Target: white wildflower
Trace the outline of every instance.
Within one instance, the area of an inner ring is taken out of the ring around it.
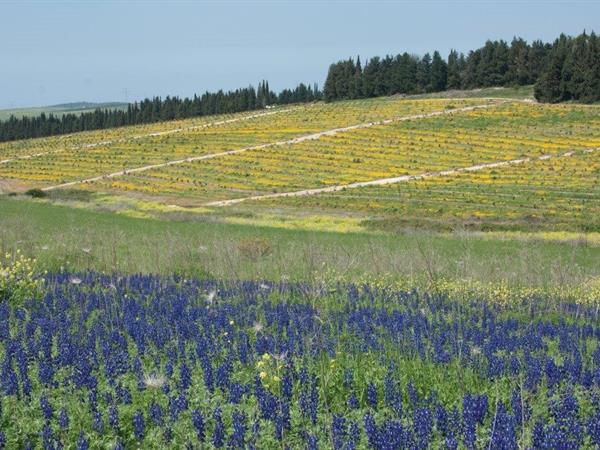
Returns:
[[[153,374],[146,375],[144,378],[144,385],[149,388],[154,389],[158,389],[165,385],[166,384],[166,380],[164,376],[163,375],[159,375],[155,373],[151,373]]]
[[[214,300],[216,295],[216,291],[214,290],[207,294],[206,299],[209,304],[212,304]]]

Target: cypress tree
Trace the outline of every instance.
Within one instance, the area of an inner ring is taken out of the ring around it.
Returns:
[[[363,95],[362,76],[363,76],[361,63],[360,56],[357,56],[357,60],[356,62],[353,83],[353,90],[355,94],[354,98],[361,98]]]
[[[548,57],[548,62],[536,83],[534,89],[534,94],[536,99],[542,102],[558,102],[563,100],[563,79],[562,79],[564,64],[567,56],[568,46],[568,38],[563,34],[556,40]]]
[[[446,62],[442,59],[438,51],[435,51],[433,55],[431,66],[431,78],[430,85],[432,91],[441,91],[446,90],[447,84],[447,66]]]
[[[461,73],[462,69],[459,63],[459,56],[457,50],[451,50],[448,57],[447,72],[447,89],[461,89],[462,85],[461,78]]]

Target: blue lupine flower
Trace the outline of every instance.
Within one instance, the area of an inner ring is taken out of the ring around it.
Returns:
[[[192,417],[192,421],[197,433],[198,438],[200,442],[204,442],[205,438],[205,424],[204,419],[200,411],[196,409],[191,411]]]
[[[53,415],[53,409],[47,397],[43,395],[40,399],[40,407],[46,421],[50,421],[52,419]]]
[[[351,421],[348,430],[348,440],[346,444],[347,450],[354,450],[357,448],[360,438],[361,431],[357,422],[355,421]]]
[[[102,414],[100,411],[96,411],[93,416],[93,421],[92,426],[93,430],[100,434],[104,433],[104,423]]]
[[[149,408],[149,415],[150,419],[154,424],[158,426],[162,426],[164,422],[164,415],[162,407],[158,404],[154,402],[152,402]]]
[[[44,420],[30,434],[36,441],[21,438],[20,445],[60,448],[59,438],[74,424],[64,408],[54,410],[52,403],[63,394],[68,405],[73,399],[89,407],[89,422],[81,427],[114,434],[132,426],[119,423],[118,412],[135,411],[141,398],[135,387],[147,389],[141,362],[167,373],[159,388],[141,395],[152,399],[138,417],[143,427],[142,438],[160,426],[167,446],[174,444],[173,429],[179,429],[189,407],[200,395],[220,411],[212,419],[193,409],[190,417],[200,440],[211,440],[222,446],[260,448],[272,428],[285,447],[288,435],[300,435],[309,449],[317,446],[317,440],[348,450],[367,443],[374,449],[488,446],[504,450],[530,444],[534,448],[577,448],[587,444],[600,446],[600,402],[593,394],[600,383],[600,328],[595,322],[595,312],[581,305],[561,304],[564,321],[545,320],[543,302],[527,302],[527,320],[479,299],[463,302],[458,310],[446,296],[376,289],[372,286],[338,286],[335,294],[341,303],[327,316],[327,327],[315,319],[322,316],[322,310],[294,299],[312,287],[305,284],[270,285],[269,292],[295,301],[273,302],[255,282],[221,283],[205,280],[179,281],[139,275],[120,278],[81,273],[86,288],[60,284],[68,274],[49,275],[44,300],[24,308],[0,304],[0,390],[7,399],[0,401],[0,407],[17,402],[27,408],[38,407]],[[461,392],[462,399],[453,405],[437,386],[405,384],[408,374],[395,353],[385,351],[392,344],[402,357],[422,359],[444,371],[449,361],[459,362],[477,377],[492,383],[495,377],[510,375],[513,390],[492,402],[482,392]],[[378,370],[386,370],[383,378],[356,378],[351,369],[337,375],[335,389],[321,394],[323,379],[317,377],[314,359],[338,351],[373,355]],[[236,372],[264,353],[287,355],[280,385],[267,387],[257,378],[253,386]],[[353,415],[366,405],[371,413],[364,417],[365,439],[360,437],[363,427],[342,416],[345,402]],[[220,301],[207,307],[203,294],[218,288]],[[241,407],[224,421],[221,410],[229,403]],[[257,404],[250,421],[238,411]],[[261,333],[246,333],[249,325],[263,323]],[[356,393],[366,382],[365,402],[362,406]],[[331,436],[323,440],[322,423],[331,424]],[[204,383],[192,388],[192,379],[202,376]],[[532,406],[540,419],[532,425]],[[12,439],[11,424],[4,431]],[[330,403],[331,393],[341,396]],[[578,403],[586,397],[585,408]]]
[[[359,401],[354,392],[352,392],[349,397],[348,400],[348,407],[352,409],[359,409],[360,406]]]
[[[514,417],[508,414],[503,404],[499,403],[494,420],[491,441],[491,448],[502,450],[518,450],[517,439],[515,432],[515,421]]]
[[[142,411],[138,409],[135,413],[133,419],[134,434],[139,441],[143,440],[145,433],[145,428],[144,417]]]
[[[221,448],[224,444],[225,434],[224,425],[222,419],[221,412],[221,408],[216,408],[213,415],[213,419],[215,422],[215,426],[212,438],[212,442],[213,446],[217,448]]]
[[[591,441],[596,447],[600,448],[600,409],[596,409],[593,415],[589,420],[587,426],[587,432],[591,439]]]
[[[347,431],[346,426],[346,420],[344,417],[340,416],[334,414],[333,419],[332,428],[333,446],[335,450],[339,450],[343,449],[346,443],[346,435]]]
[[[63,408],[59,411],[58,418],[58,422],[59,426],[63,429],[66,429],[69,425],[69,417],[65,409]]]
[[[367,393],[366,397],[367,399],[367,403],[370,407],[374,408],[376,407],[378,402],[377,397],[377,390],[374,384],[373,383],[369,383],[367,387]]]
[[[318,440],[317,436],[311,434],[306,437],[307,449],[308,450],[318,450]]]
[[[119,417],[117,408],[114,406],[110,406],[108,412],[108,420],[109,424],[112,428],[117,429],[119,426]]]
[[[42,431],[42,438],[43,446],[44,450],[54,450],[55,448],[55,442],[52,430],[49,425],[50,424],[46,423],[43,428]]]
[[[83,430],[80,434],[78,439],[76,445],[77,450],[88,450],[89,448],[89,444],[83,432]]]
[[[234,448],[243,449],[245,445],[246,423],[246,415],[243,413],[238,411],[234,411],[232,415],[232,420],[233,432],[230,437],[228,444],[229,448]]]
[[[458,447],[458,443],[453,433],[451,432],[445,439],[444,444],[445,442],[445,448],[448,450],[456,450]]]
[[[428,408],[417,408],[414,413],[414,417],[413,426],[417,441],[417,448],[422,449],[427,449],[432,437],[433,420],[431,412]]]
[[[181,389],[185,391],[186,390],[191,386],[192,382],[192,378],[191,373],[189,368],[185,362],[183,362],[180,366],[180,383]]]

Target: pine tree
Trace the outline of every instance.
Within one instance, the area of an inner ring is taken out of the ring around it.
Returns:
[[[360,56],[357,56],[357,61],[356,61],[354,77],[353,84],[353,90],[355,94],[355,98],[361,98],[363,95],[362,76],[363,76],[361,63]]]
[[[446,90],[447,84],[447,66],[446,62],[442,59],[438,51],[435,51],[433,55],[431,66],[431,80],[430,82],[431,90],[437,92],[441,91]]]
[[[580,89],[580,96],[579,100],[585,102],[595,102],[600,101],[600,39],[593,31],[589,37],[588,68],[583,78]]]
[[[459,56],[457,50],[451,50],[448,58],[447,69],[447,89],[461,89],[462,85],[461,78],[461,68],[459,65]]]
[[[551,46],[539,40],[532,42],[532,43],[528,50],[528,84],[534,83],[539,77],[547,62],[547,58],[551,48]]]
[[[520,38],[515,37],[511,43],[509,54],[508,70],[506,76],[505,83],[511,85],[525,85],[529,83],[529,63],[528,59],[529,55],[529,47],[526,41]]]
[[[534,89],[535,98],[539,101],[544,102],[558,102],[564,100],[563,95],[563,84],[562,75],[565,61],[567,56],[568,46],[568,38],[563,34],[556,40],[548,57],[548,62],[536,83]]]
[[[417,84],[416,88],[418,92],[431,92],[431,56],[427,52],[419,62],[417,66],[416,83]]]
[[[339,99],[339,97],[336,88],[337,84],[338,70],[339,63],[335,64],[331,64],[329,68],[328,72],[324,86],[324,96],[325,100],[329,102]]]

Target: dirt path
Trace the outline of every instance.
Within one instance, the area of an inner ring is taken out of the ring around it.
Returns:
[[[246,116],[223,120],[194,126],[177,128],[169,130],[139,135],[112,140],[98,142],[76,146],[50,151],[21,156],[10,159],[0,160],[0,164],[6,164],[18,160],[30,159],[43,156],[60,153],[73,150],[87,149],[91,148],[119,143],[151,137],[163,136],[178,133],[185,131],[189,131],[223,125],[257,118],[292,111],[301,107],[295,107],[293,108],[278,109],[276,110],[253,114]]]
[[[440,177],[454,175],[466,172],[473,172],[488,169],[546,160],[554,158],[561,158],[573,156],[577,152],[570,151],[565,153],[554,155],[544,155],[532,158],[524,158],[498,162],[481,164],[467,167],[434,172],[428,172],[416,175],[408,175],[347,184],[289,192],[260,195],[228,200],[210,202],[202,206],[213,207],[220,207],[232,205],[248,201],[255,200],[270,199],[282,197],[297,197],[321,194],[322,193],[331,193],[349,189],[354,189],[362,187],[385,185],[436,177]],[[596,151],[600,151],[600,147],[585,150],[579,153],[588,154]]]
[[[165,167],[197,161],[205,160],[273,147],[277,146],[298,144],[307,141],[320,139],[322,137],[335,135],[339,133],[345,132],[398,122],[421,119],[438,116],[458,113],[493,107],[509,102],[503,100],[502,102],[488,103],[453,109],[400,117],[364,123],[322,131],[286,140],[246,147],[234,150],[186,158],[167,162],[128,169],[89,178],[46,187],[41,190],[47,191],[74,186],[80,184],[89,183]]]

